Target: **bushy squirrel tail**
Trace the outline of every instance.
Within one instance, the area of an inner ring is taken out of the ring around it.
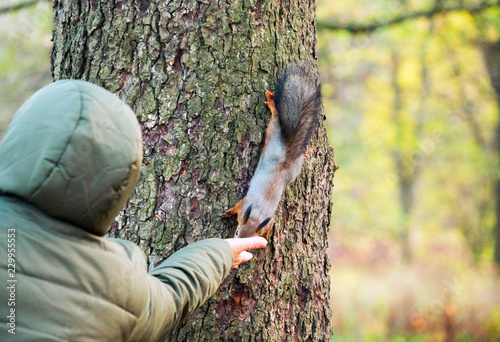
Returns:
[[[287,159],[294,160],[298,158],[305,153],[307,146],[312,134],[316,128],[319,121],[321,110],[321,87],[315,76],[311,66],[295,64],[288,66],[283,74],[278,80],[278,84],[275,93],[275,101],[283,138],[287,146]]]

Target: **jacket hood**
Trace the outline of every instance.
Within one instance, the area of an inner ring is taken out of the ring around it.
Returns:
[[[116,96],[102,88],[84,81],[74,80],[63,80],[51,84],[41,89],[28,99],[15,115],[0,145],[0,194],[13,195],[25,200],[36,206],[52,217],[71,223],[95,234],[104,235],[120,210],[124,207],[139,177],[142,160],[142,144],[140,128],[132,110]]]

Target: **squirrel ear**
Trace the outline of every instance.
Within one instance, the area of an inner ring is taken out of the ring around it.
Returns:
[[[246,224],[249,219],[252,208],[252,203],[247,209],[244,215],[243,222],[243,224]]]
[[[263,221],[256,229],[255,232],[257,233],[268,224],[271,219],[271,217],[269,217]]]

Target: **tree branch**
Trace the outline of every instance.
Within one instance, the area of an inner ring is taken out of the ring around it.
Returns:
[[[18,11],[25,8],[33,6],[40,2],[42,0],[31,0],[22,2],[6,7],[0,7],[0,15],[6,14]]]
[[[475,14],[491,8],[500,7],[500,1],[497,0],[493,3],[485,2],[470,6],[459,5],[446,7],[440,7],[436,6],[431,9],[412,12],[404,14],[388,19],[376,19],[370,23],[347,23],[345,24],[337,23],[335,19],[323,19],[317,20],[317,26],[318,30],[344,30],[354,34],[363,33],[370,33],[378,29],[404,22],[404,21],[417,19],[421,17],[425,17],[429,18],[439,14],[442,14],[459,11],[465,11],[471,14]]]

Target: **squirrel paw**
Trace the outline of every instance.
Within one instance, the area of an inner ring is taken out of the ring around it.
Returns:
[[[266,90],[266,93],[265,93],[267,101],[265,101],[265,103],[268,107],[273,115],[274,115],[275,111],[276,111],[274,99],[274,93],[268,90]]]
[[[242,199],[232,208],[227,211],[222,213],[220,216],[221,218],[225,218],[230,217],[234,215],[238,214],[241,212],[243,203],[244,203],[244,199]]]

